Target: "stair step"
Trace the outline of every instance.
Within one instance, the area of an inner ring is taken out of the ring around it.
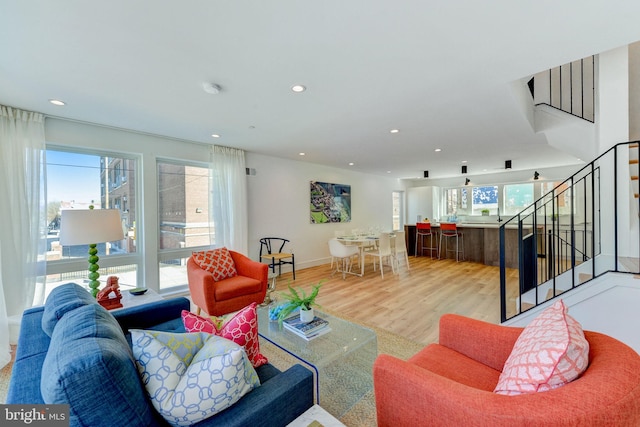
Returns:
[[[637,164],[639,163],[638,159],[630,159],[629,162],[629,164]]]
[[[629,145],[630,150],[632,148],[639,148],[640,144],[636,143],[632,143],[630,144]]]
[[[578,281],[579,283],[583,283],[593,278],[592,274],[586,273],[579,273],[578,276]]]

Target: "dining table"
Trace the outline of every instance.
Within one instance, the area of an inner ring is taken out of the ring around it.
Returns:
[[[377,244],[379,238],[379,234],[364,234],[362,235],[349,235],[338,237],[337,236],[337,240],[344,244],[356,244],[359,248],[359,259],[361,270],[360,274],[354,273],[358,276],[363,277],[364,275],[365,264],[364,261],[364,251],[365,247],[372,243]],[[395,237],[395,233],[389,233],[393,244]]]

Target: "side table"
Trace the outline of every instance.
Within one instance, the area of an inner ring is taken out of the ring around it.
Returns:
[[[155,291],[149,288],[144,294],[140,295],[132,295],[126,287],[124,288],[121,287],[120,290],[122,297],[121,302],[123,307],[115,309],[109,310],[111,312],[131,307],[145,304],[162,300],[163,298]]]
[[[314,422],[324,427],[344,427],[346,426],[320,406],[318,405],[314,405],[297,418],[287,425],[287,427],[309,427],[314,425]]]
[[[272,292],[274,292],[276,288],[278,274],[275,273],[270,271],[268,275],[268,279],[269,283],[264,301],[260,306],[262,307],[267,306],[272,302],[274,301],[271,296]]]

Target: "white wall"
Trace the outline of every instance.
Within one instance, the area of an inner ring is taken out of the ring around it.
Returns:
[[[249,256],[253,259],[258,259],[259,247],[259,239],[263,237],[282,237],[290,240],[296,256],[296,267],[300,269],[329,262],[328,240],[333,237],[335,230],[367,229],[371,227],[381,227],[386,230],[392,230],[392,191],[404,191],[404,186],[399,180],[322,166],[306,162],[281,159],[247,152],[247,167],[256,169],[256,176],[248,176],[249,222]],[[318,181],[351,185],[351,210],[352,220],[348,223],[336,223],[314,224],[310,223],[310,181]]]
[[[598,129],[599,153],[603,153],[612,146],[618,143],[627,142],[629,138],[629,53],[627,45],[599,54],[596,80],[598,85],[596,108],[596,125]]]

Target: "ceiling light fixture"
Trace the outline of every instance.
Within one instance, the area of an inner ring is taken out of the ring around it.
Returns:
[[[300,152],[299,154],[300,156],[304,156],[307,154],[303,152]]]
[[[392,129],[391,128],[390,133],[394,134],[399,133],[399,129]]]
[[[349,162],[348,165],[350,166],[354,166],[354,162]]]
[[[66,103],[60,100],[54,99],[49,99],[49,102],[54,105],[59,106],[65,106],[66,104]]]
[[[463,185],[467,186],[470,182],[470,179],[468,178],[465,179],[465,184]]]
[[[221,91],[221,87],[219,85],[209,82],[204,82],[202,85],[203,89],[206,93],[213,94],[217,94]]]
[[[291,89],[293,92],[300,93],[305,91],[306,89],[307,88],[303,85],[298,84],[293,86],[292,85]]]
[[[218,134],[212,134],[211,137],[216,138],[220,138],[220,135]]]
[[[443,150],[441,148],[437,148],[433,151],[437,152],[441,152]]]
[[[534,171],[534,175],[533,179],[536,180],[540,179],[539,178],[539,173],[536,171]]]

